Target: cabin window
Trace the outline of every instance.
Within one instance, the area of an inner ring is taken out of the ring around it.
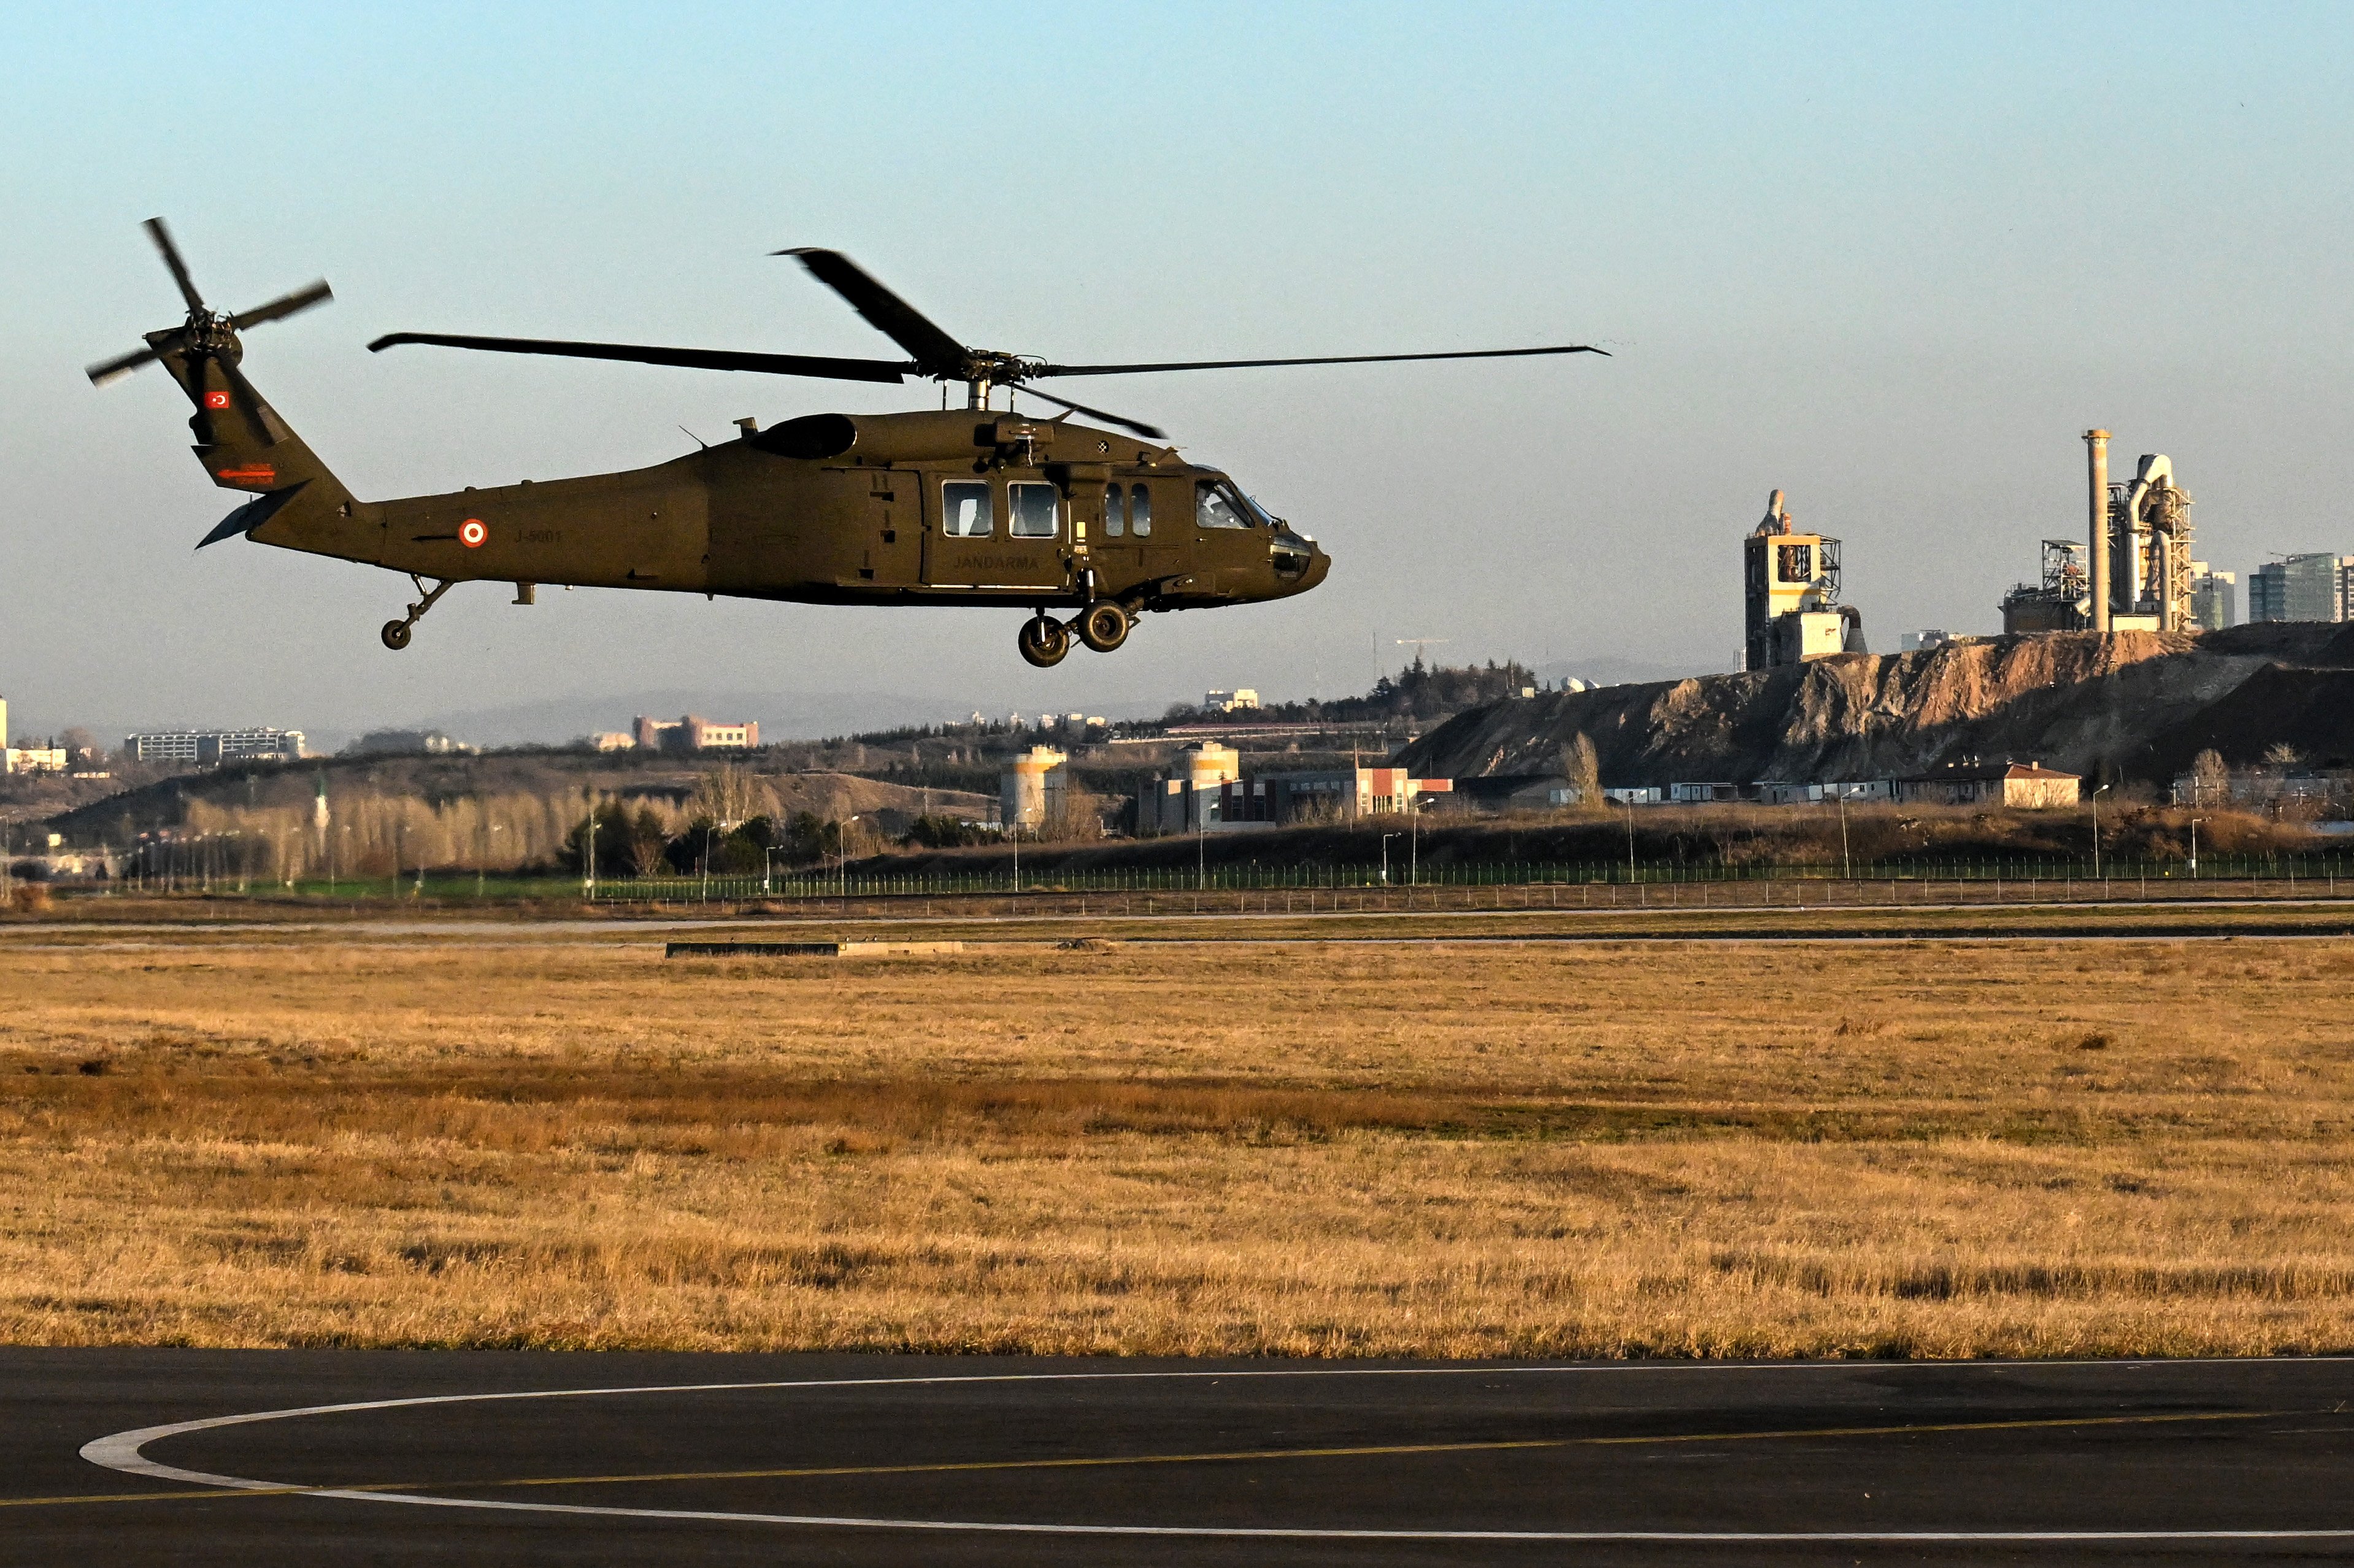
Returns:
[[[991,501],[989,484],[984,482],[949,482],[943,484],[943,533],[949,536],[982,537],[990,535],[992,530]]]
[[[1009,536],[1018,538],[1053,538],[1058,533],[1057,488],[1051,483],[1016,482],[1008,485],[1010,523]]]
[[[1151,509],[1150,493],[1147,485],[1140,482],[1131,486],[1131,524],[1134,535],[1140,538],[1150,536],[1151,530]]]
[[[1115,482],[1107,485],[1105,494],[1105,530],[1107,537],[1121,537],[1125,530],[1125,511],[1123,500],[1123,486]]]
[[[1249,526],[1246,514],[1222,485],[1211,481],[1199,481],[1196,487],[1196,524],[1203,529],[1242,529]]]
[[[1814,579],[1814,547],[1808,544],[1788,544],[1776,546],[1778,578],[1784,583],[1808,583]]]

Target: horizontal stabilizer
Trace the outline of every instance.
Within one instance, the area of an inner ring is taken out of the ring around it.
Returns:
[[[307,487],[307,482],[266,493],[235,510],[210,532],[196,547],[200,549],[232,536],[248,534],[267,521]]]

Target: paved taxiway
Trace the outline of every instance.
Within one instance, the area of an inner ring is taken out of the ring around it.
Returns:
[[[7,1563],[1021,1563],[2237,1562],[2354,1557],[2354,1360],[2216,1362],[1444,1365],[714,1355],[0,1350],[0,1560]]]

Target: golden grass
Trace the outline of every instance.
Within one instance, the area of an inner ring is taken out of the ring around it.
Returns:
[[[100,937],[15,929],[0,946],[0,1340],[40,1343],[383,1344],[1499,1355],[2236,1353],[2354,1347],[2353,942],[1701,944],[1055,947],[1076,925],[946,959],[666,963],[646,935],[347,928]]]

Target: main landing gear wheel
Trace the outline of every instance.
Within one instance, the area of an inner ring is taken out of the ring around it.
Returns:
[[[1114,652],[1123,644],[1133,624],[1132,619],[1126,608],[1115,600],[1097,600],[1087,608],[1076,624],[1079,638],[1094,652],[1107,653]]]
[[[1047,668],[1059,663],[1068,652],[1070,641],[1069,630],[1064,624],[1043,612],[1023,624],[1016,641],[1022,657],[1034,667]]]
[[[395,619],[385,623],[380,631],[381,640],[387,648],[395,651],[401,651],[409,645],[412,635],[412,622]]]

